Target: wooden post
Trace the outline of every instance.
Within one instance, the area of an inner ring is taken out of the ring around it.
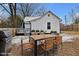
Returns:
[[[23,57],[23,41],[21,39],[21,54]]]
[[[16,28],[12,28],[12,36],[14,37],[16,34]]]
[[[34,43],[34,56],[37,56],[37,40],[35,40]]]
[[[29,39],[29,43],[30,41],[31,37],[30,39],[31,33],[31,22],[29,21],[30,26],[30,30]]]

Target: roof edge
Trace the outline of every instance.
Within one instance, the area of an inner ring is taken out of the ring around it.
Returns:
[[[37,16],[38,17],[40,17],[32,20],[30,21],[34,21],[41,18],[47,14],[48,13],[50,13],[59,19],[60,19],[60,23],[62,20],[62,19],[54,13],[50,11],[46,12],[44,15],[40,16]],[[36,16],[27,16],[30,17],[36,17]]]

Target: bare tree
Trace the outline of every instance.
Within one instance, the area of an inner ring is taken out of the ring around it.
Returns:
[[[40,7],[40,4],[35,3],[37,4],[29,3],[25,3],[27,4],[21,3],[16,3],[18,4],[14,3],[8,3],[4,4],[5,3],[1,4],[0,5],[9,15],[9,16],[13,17],[11,18],[12,22],[13,23],[11,23],[13,28],[17,27],[17,22],[16,18],[17,20],[16,16],[19,15],[20,15],[24,18],[23,19],[27,16],[33,16],[38,15],[42,15],[46,12],[45,9]]]
[[[18,12],[23,18],[27,16],[35,16],[44,14],[45,10],[45,9],[39,6],[42,4],[38,4],[28,3],[25,4],[21,3],[19,4],[18,5],[17,10]]]
[[[71,27],[70,27],[73,32],[74,29],[74,25],[75,17],[74,19],[75,14],[75,10],[73,9],[71,9],[69,14],[68,14],[70,22]]]
[[[14,29],[16,26],[15,22],[16,18],[16,3],[8,3],[6,8],[5,4],[0,4],[1,8],[2,6],[4,10],[11,16],[12,16],[13,23],[12,24]]]
[[[74,28],[73,29],[74,21],[74,10],[72,8],[71,12],[71,16],[72,24],[72,31]]]
[[[66,14],[64,20],[65,18],[65,25],[66,29],[64,30],[68,30],[67,23],[67,16]]]
[[[40,16],[44,15],[47,11],[44,7],[40,8],[32,15]]]

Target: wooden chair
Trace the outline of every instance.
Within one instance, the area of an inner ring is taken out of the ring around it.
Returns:
[[[19,55],[24,56],[26,55],[29,56],[31,55],[32,57],[33,53],[33,40],[31,39],[29,43],[24,43],[24,45],[22,41],[21,44],[16,45],[18,44],[11,45],[11,48],[8,49],[7,51],[9,54],[10,52],[12,56],[16,55],[17,56],[21,56]]]
[[[58,35],[54,38],[56,39],[53,39],[53,54],[56,55],[58,54],[58,49],[62,49],[62,37]]]
[[[54,40],[53,39],[54,43],[55,44],[56,44],[58,48],[62,48],[62,37],[60,36],[56,36]]]
[[[53,39],[55,38],[47,38],[49,39],[45,39],[45,42],[42,43],[39,47],[44,51],[45,55],[48,55],[50,50],[54,50],[53,49]],[[52,51],[52,52],[53,52],[54,51]],[[43,40],[43,41],[44,41],[44,40]]]
[[[33,49],[34,45],[33,44],[33,40],[31,39],[29,43],[27,43],[23,44],[23,55],[32,56],[33,54]]]

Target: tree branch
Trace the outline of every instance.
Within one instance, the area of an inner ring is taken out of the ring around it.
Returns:
[[[11,14],[7,9],[4,5],[3,7],[3,4],[0,4],[0,6],[2,6],[11,16]]]

